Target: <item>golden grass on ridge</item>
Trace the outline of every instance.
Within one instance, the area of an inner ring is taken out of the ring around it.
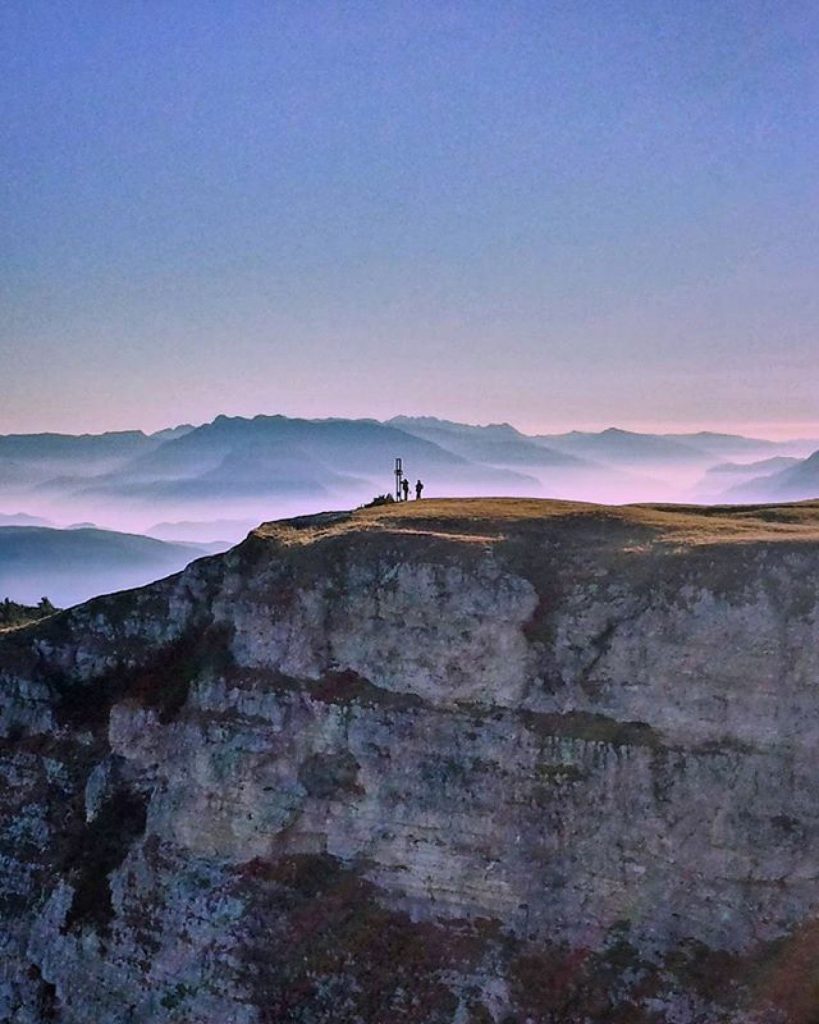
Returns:
[[[287,543],[310,543],[321,538],[352,532],[380,531],[430,535],[439,534],[467,541],[492,541],[514,531],[516,527],[530,527],[538,523],[582,527],[611,525],[613,537],[634,526],[648,542],[690,544],[772,541],[819,541],[819,500],[779,505],[734,506],[658,505],[641,504],[613,506],[545,499],[515,498],[441,498],[358,509],[351,513],[340,513],[337,519],[327,515],[264,523],[253,534]]]

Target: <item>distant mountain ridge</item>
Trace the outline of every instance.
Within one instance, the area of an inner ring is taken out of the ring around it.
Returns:
[[[767,439],[751,438],[740,435],[729,434],[710,431],[701,431],[685,433],[664,433],[657,436],[685,444],[704,452],[718,454],[722,456],[733,455],[737,456],[766,450],[773,451],[779,448],[778,443]]]
[[[6,514],[0,514],[0,527],[9,526],[18,526],[45,527],[54,525],[52,522],[42,517],[29,515],[25,513],[16,513]]]
[[[794,458],[809,453],[805,442],[780,442],[714,432],[654,434],[619,429],[528,435],[507,422],[478,425],[427,416],[397,415],[388,420],[331,418],[311,419],[272,415],[248,417],[219,415],[210,423],[172,427],[149,434],[139,430],[77,435],[47,433],[0,436],[0,594],[28,604],[45,595],[66,606],[100,593],[139,585],[181,568],[193,558],[240,540],[263,519],[309,514],[319,508],[353,508],[394,489],[393,462],[399,456],[410,484],[422,478],[425,498],[502,495],[618,503],[642,502],[755,503],[807,499],[819,496],[819,457]],[[117,530],[89,528],[88,523],[115,525]],[[9,533],[12,527],[30,528],[30,532]]]
[[[225,549],[223,545],[196,545],[167,542],[139,535],[87,528],[64,529],[24,526],[0,526],[0,599],[7,597],[28,604],[38,601],[46,593],[57,605],[68,606],[98,594],[142,585],[182,568],[196,558]]]
[[[106,473],[90,477],[57,479],[46,486],[71,487],[90,495],[150,498],[186,501],[247,496],[322,498],[337,492],[359,493],[362,500],[371,496],[372,480],[380,476],[389,487],[394,457],[402,455],[409,471],[413,470],[434,485],[492,485],[501,488],[536,483],[530,478],[510,470],[472,462],[453,450],[375,420],[311,420],[259,415],[253,418],[219,416],[215,420],[152,447]]]
[[[45,433],[0,436],[0,510],[5,499],[9,515],[30,503],[25,514],[69,506],[73,520],[116,521],[117,509],[156,506],[156,513],[143,520],[144,527],[158,519],[250,519],[277,510],[308,510],[320,502],[339,506],[359,503],[393,488],[392,461],[400,455],[408,476],[425,480],[426,494],[552,496],[614,501],[675,499],[661,475],[708,473],[699,500],[741,500],[719,492],[712,471],[718,463],[737,459],[752,462],[791,457],[797,448],[806,454],[805,442],[781,442],[714,432],[652,434],[614,428],[528,436],[507,422],[477,425],[428,416],[397,415],[386,421],[341,418],[309,419],[277,415],[221,416],[198,426],[186,424],[147,434],[140,430],[78,435]],[[811,470],[799,474],[797,464],[777,467],[794,470],[794,477],[769,480],[778,490],[769,497],[810,497],[814,492]],[[767,485],[757,481],[754,500],[759,500]],[[684,500],[698,500],[696,488],[684,494]],[[97,516],[98,505],[114,511]]]
[[[583,456],[621,464],[648,462],[698,462],[707,459],[710,454],[692,444],[662,435],[636,433],[612,427],[596,433],[576,431],[558,435],[537,435],[537,441],[560,450]]]
[[[801,460],[795,457],[778,455],[765,459],[759,460],[749,463],[741,463],[731,462],[721,463],[709,468],[707,472],[711,474],[754,475],[769,475],[799,463]]]
[[[504,465],[580,467],[588,464],[585,460],[538,443],[535,439],[528,437],[507,423],[476,426],[428,417],[397,416],[388,421],[389,424],[417,437],[421,437],[469,459],[497,465]]]
[[[743,501],[800,500],[819,496],[819,449],[807,458],[774,474],[758,477],[733,487],[728,493],[732,500],[739,502]]]
[[[0,457],[47,458],[98,455],[138,448],[151,442],[151,437],[140,430],[131,430],[77,435],[57,433],[14,434],[0,435]]]

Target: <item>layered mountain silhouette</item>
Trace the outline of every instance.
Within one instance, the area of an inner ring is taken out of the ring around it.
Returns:
[[[98,434],[71,435],[54,433],[5,435],[0,437],[0,473],[6,474],[15,467],[25,471],[30,476],[49,476],[56,468],[63,474],[83,474],[100,472],[161,446],[175,431],[163,431],[155,435],[147,435],[141,431],[121,431]]]
[[[81,480],[56,479],[51,485],[74,488],[88,494],[188,500],[265,496],[320,498],[342,493],[369,497],[373,481],[384,480],[389,487],[393,460],[398,454],[431,484],[478,488],[489,485],[499,488],[536,484],[534,480],[513,471],[475,463],[456,452],[425,439],[373,420],[304,420],[279,416],[235,417],[219,416],[213,421],[171,439],[104,474]]]
[[[161,522],[152,525],[144,530],[145,535],[161,540],[176,542],[212,543],[216,541],[222,542],[226,540],[235,543],[243,538],[259,524],[254,519],[213,519],[211,520],[183,520],[172,522]]]
[[[819,496],[819,449],[807,458],[774,473],[755,477],[732,488],[727,492],[730,500],[738,502],[757,501],[798,500]]]
[[[123,431],[98,434],[71,435],[54,433],[0,435],[0,458],[30,462],[47,462],[60,461],[63,465],[76,462],[91,464],[128,457],[162,444],[167,438],[167,430],[152,436],[139,431]]]
[[[397,416],[389,421],[391,425],[417,437],[423,438],[473,461],[496,465],[517,465],[533,467],[564,467],[575,468],[588,467],[588,461],[562,451],[550,448],[523,434],[507,423],[476,426],[428,417]]]
[[[703,453],[723,458],[749,456],[756,456],[766,451],[772,452],[780,450],[783,446],[773,441],[730,434],[707,431],[690,433],[672,433],[659,435],[665,439],[679,443]]]
[[[580,457],[618,465],[672,463],[698,463],[708,460],[711,453],[685,440],[660,435],[635,433],[612,427],[598,433],[591,433],[576,431],[555,435],[541,435],[536,438],[538,442],[551,448]]]
[[[63,525],[89,521],[142,532],[162,520],[179,523],[254,522],[272,515],[302,514],[318,507],[352,507],[393,488],[393,460],[399,455],[412,482],[420,476],[426,485],[425,495],[480,495],[549,496],[607,502],[650,501],[755,501],[813,497],[818,491],[812,462],[803,469],[796,456],[809,456],[819,442],[780,442],[715,432],[656,434],[619,429],[528,435],[506,422],[481,426],[432,417],[397,416],[386,422],[369,419],[307,419],[263,414],[252,418],[220,416],[201,426],[184,425],[148,434],[134,430],[91,435],[40,434],[0,436],[0,514],[18,517],[5,520],[10,525]],[[192,525],[184,539],[202,540],[203,532]],[[26,522],[20,515],[40,517]]]
[[[9,526],[24,526],[33,527],[40,526],[44,527],[54,525],[48,520],[39,516],[34,516],[24,513],[0,513],[0,527]]]
[[[40,527],[0,526],[0,597],[31,604],[46,596],[57,606],[69,606],[100,593],[115,591],[142,585],[180,569],[196,558],[223,549],[228,545],[199,545],[170,543],[143,536],[96,529],[80,528],[64,530]]]
[[[739,458],[760,459],[777,455],[795,455],[808,449],[819,442],[801,441],[778,442],[769,440],[708,431],[664,434],[634,432],[612,427],[599,432],[572,431],[564,434],[538,435],[535,440],[552,448],[609,464],[628,465],[643,464],[697,465]]]
[[[727,462],[718,464],[706,470],[710,474],[728,474],[732,476],[767,476],[798,464],[801,460],[791,456],[774,456],[769,458],[746,463]]]

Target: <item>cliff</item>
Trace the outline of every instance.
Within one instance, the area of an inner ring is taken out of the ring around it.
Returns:
[[[104,597],[0,637],[0,823],[0,1021],[170,1022],[174,1024],[640,1022],[815,1023],[819,998],[819,797],[815,786],[819,745],[819,503],[757,508],[605,507],[501,499],[429,502],[265,524],[236,548],[141,590]]]

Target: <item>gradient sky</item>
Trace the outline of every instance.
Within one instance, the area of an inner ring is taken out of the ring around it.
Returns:
[[[91,430],[205,421],[217,413],[368,416],[422,412],[479,422],[508,420],[526,429],[596,426],[741,427],[781,434],[819,431],[819,6],[812,0],[644,0],[539,2],[162,2],[5,0],[0,9],[2,75],[2,290],[0,294],[0,431]]]

